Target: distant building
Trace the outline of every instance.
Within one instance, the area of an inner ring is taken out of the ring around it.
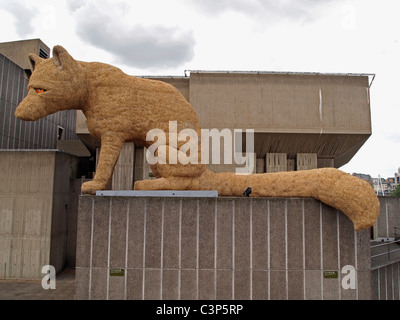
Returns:
[[[400,184],[400,166],[398,169],[398,172],[394,173],[395,177],[395,181],[396,185],[399,184]]]
[[[371,184],[372,186],[373,182],[373,179],[370,174],[354,173],[352,175],[359,178],[364,180]]]
[[[394,173],[394,177],[388,177],[387,179],[379,177],[377,178],[373,178],[373,187],[377,195],[389,196],[394,192],[396,188],[399,183],[400,173],[400,168],[399,168],[397,173]]]
[[[400,168],[399,168],[397,173],[394,173],[394,177],[383,178],[379,177],[377,178],[373,178],[370,174],[356,173],[352,173],[353,176],[357,177],[366,181],[373,187],[376,194],[382,196],[390,196],[391,193],[395,190],[397,186],[400,182]]]

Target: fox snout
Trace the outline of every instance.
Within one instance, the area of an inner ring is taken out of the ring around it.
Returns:
[[[24,99],[23,100],[16,109],[15,112],[15,116],[20,119],[22,120],[29,121],[34,121],[42,118],[48,115],[48,113],[45,109],[42,101],[37,101],[40,99],[32,99],[32,98],[28,93],[28,96]]]

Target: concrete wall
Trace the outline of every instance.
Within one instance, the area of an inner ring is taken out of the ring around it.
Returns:
[[[263,158],[266,153],[287,153],[289,159],[295,159],[296,153],[316,153],[320,159],[332,159],[334,167],[339,168],[348,162],[371,135],[371,124],[368,76],[322,75],[290,74],[245,73],[235,72],[226,73],[220,72],[201,72],[191,72],[189,91],[190,102],[198,114],[202,128],[233,128],[242,129],[251,128],[255,130],[255,152],[258,158]],[[321,162],[321,167],[325,164]]]
[[[379,196],[380,202],[381,203],[380,212],[377,222],[374,228],[374,238],[381,237],[385,238],[394,237],[394,227],[400,228],[400,197],[395,197]],[[398,229],[397,232],[400,233],[400,229]]]
[[[199,116],[200,122],[203,128],[254,128],[256,132],[273,132],[320,133],[322,128],[323,133],[371,133],[371,126],[369,96],[368,76],[274,74],[237,73],[190,72],[190,101]]]
[[[177,88],[178,91],[185,97],[187,101],[190,101],[189,88],[189,77],[148,77],[153,80],[157,80],[169,83],[170,84]]]
[[[18,66],[0,53],[0,149],[55,149],[57,145],[57,131],[59,126],[64,128],[62,139],[69,140],[76,140],[78,138],[75,132],[76,118],[76,111],[73,110],[56,113],[34,122],[24,121],[17,119],[14,115],[15,109],[27,94],[27,90],[28,80],[23,69]]]
[[[57,272],[63,269],[66,261],[67,251],[68,206],[71,200],[69,196],[69,187],[70,177],[76,163],[75,157],[55,151],[0,151],[0,171],[2,175],[0,182],[0,278],[35,279],[42,278],[41,269],[43,265],[53,265]]]
[[[66,267],[71,268],[75,268],[76,262],[76,249],[77,227],[77,221],[79,205],[79,197],[81,194],[81,186],[85,179],[77,178],[70,180],[69,190],[68,213],[68,223],[67,238]]]
[[[81,196],[79,205],[76,274],[76,299],[335,299],[370,299],[371,286],[369,230],[354,232],[351,221],[342,213],[313,199],[277,198],[161,198]],[[356,271],[356,289],[345,289],[340,285],[344,275],[340,270],[347,265],[353,266]],[[337,271],[338,278],[328,278],[330,271]]]

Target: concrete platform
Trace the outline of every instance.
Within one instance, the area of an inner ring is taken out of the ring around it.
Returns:
[[[75,269],[66,269],[56,276],[56,289],[52,290],[51,289],[47,290],[43,289],[41,285],[41,280],[0,280],[0,300],[74,300]]]

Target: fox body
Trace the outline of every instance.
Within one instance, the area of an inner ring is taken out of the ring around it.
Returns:
[[[33,71],[28,86],[28,94],[15,111],[15,116],[23,120],[34,121],[58,111],[72,109],[82,110],[87,119],[87,126],[90,133],[101,141],[101,149],[98,165],[94,179],[82,185],[82,192],[92,194],[107,187],[124,142],[131,141],[149,148],[155,142],[146,140],[149,130],[156,128],[166,133],[165,151],[167,160],[165,164],[156,163],[150,167],[157,179],[137,181],[133,187],[137,190],[217,190],[220,196],[241,196],[248,186],[252,188],[251,196],[294,197],[313,197],[344,212],[353,222],[356,231],[373,226],[379,213],[379,202],[371,186],[366,182],[334,168],[327,168],[293,172],[288,172],[242,175],[231,173],[214,173],[207,169],[205,164],[201,163],[201,146],[197,148],[199,152],[197,164],[169,164],[169,155],[180,152],[180,147],[184,142],[178,142],[176,146],[168,145],[169,121],[177,121],[177,133],[184,129],[191,129],[201,136],[198,118],[193,108],[174,86],[163,82],[135,77],[127,75],[117,68],[103,63],[76,61],[62,46],[54,46],[52,59],[43,59],[33,53],[29,55]]]

